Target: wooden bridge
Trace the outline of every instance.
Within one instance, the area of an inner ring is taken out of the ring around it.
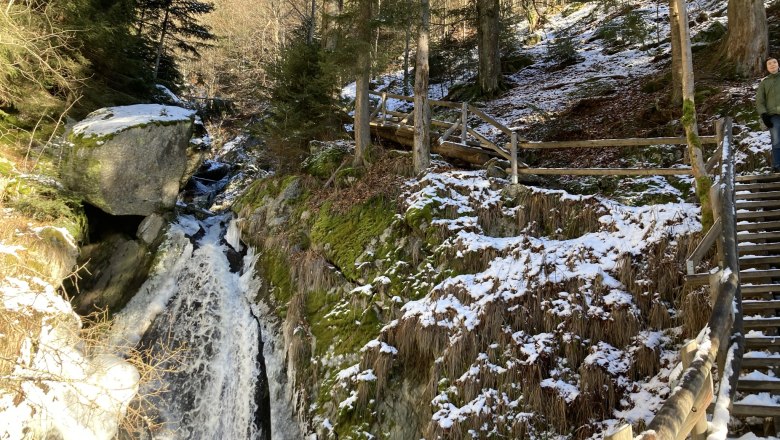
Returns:
[[[630,168],[532,168],[518,159],[518,150],[539,150],[585,148],[637,147],[657,145],[688,145],[685,137],[628,138],[624,139],[607,139],[572,141],[535,142],[521,139],[516,128],[508,127],[472,104],[438,100],[428,100],[435,116],[431,122],[432,152],[455,158],[480,166],[495,156],[510,162],[512,182],[517,183],[519,174],[552,175],[692,175],[691,167],[659,168],[640,167]],[[372,92],[371,95],[379,98],[378,102],[372,109],[370,125],[375,136],[409,146],[413,144],[413,108],[408,111],[391,110],[387,104],[391,100],[413,103],[414,97],[384,92]],[[479,132],[476,128],[487,125],[497,134],[493,136]],[[713,144],[717,142],[716,136],[701,136],[702,144]],[[712,158],[707,164],[708,170],[712,170],[716,163]]]

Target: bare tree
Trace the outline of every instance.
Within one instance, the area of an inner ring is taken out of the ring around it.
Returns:
[[[709,197],[709,192],[712,182],[706,171],[701,148],[701,142],[698,133],[694,95],[694,79],[688,19],[685,0],[675,0],[673,4],[675,11],[672,13],[678,17],[678,26],[681,38],[682,80],[683,114],[682,121],[686,134],[688,146],[688,153],[696,185],[696,192],[701,204],[702,216],[702,222],[705,232],[713,224],[713,215]]]
[[[413,160],[415,173],[420,173],[426,170],[430,164],[430,132],[431,116],[428,96],[429,74],[429,49],[430,19],[429,4],[428,0],[421,0],[421,24],[419,29],[415,71],[414,96],[414,135]]]
[[[670,12],[669,17],[670,22],[671,50],[671,102],[672,106],[681,106],[683,101],[682,98],[682,92],[683,88],[682,83],[682,40],[680,37],[679,17],[675,4],[675,0],[669,0],[669,8]]]
[[[356,56],[356,95],[354,119],[355,143],[355,154],[353,166],[360,167],[364,165],[371,145],[370,130],[369,88],[371,65],[371,55],[370,50],[372,34],[371,30],[372,0],[358,0],[358,12],[357,35],[359,46]]]

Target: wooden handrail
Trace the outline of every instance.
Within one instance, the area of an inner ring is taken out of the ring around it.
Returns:
[[[719,217],[713,224],[711,228],[707,232],[697,246],[686,259],[686,268],[688,275],[694,275],[696,266],[699,264],[704,256],[711,248],[714,245],[721,235],[722,229],[722,219]]]
[[[697,338],[698,348],[692,361],[683,360],[684,370],[680,381],[648,426],[648,430],[639,435],[639,439],[685,439],[690,433],[695,440],[706,438],[706,407],[712,399],[712,368],[717,362],[720,373],[725,371],[725,351],[732,346],[736,347],[736,352],[732,358],[731,375],[721,375],[718,388],[728,387],[729,393],[719,393],[719,397],[733,399],[740,367],[744,343],[737,243],[736,236],[736,213],[734,199],[734,151],[731,133],[731,119],[718,129],[721,159],[720,175],[719,216],[718,221],[705,235],[700,244],[689,259],[689,271],[691,261],[696,262],[716,240],[724,249],[719,261],[719,271],[713,276],[714,282],[711,287],[715,302],[707,325]],[[628,437],[624,433],[626,428],[621,431],[609,434],[605,438],[615,440]]]
[[[686,145],[688,140],[684,137],[669,137],[585,140],[567,141],[536,142],[520,139],[516,128],[509,128],[482,110],[471,104],[437,100],[429,100],[430,105],[444,107],[460,111],[459,122],[432,120],[430,125],[446,129],[439,140],[439,145],[448,142],[456,130],[460,129],[460,144],[481,146],[510,161],[511,183],[517,183],[519,174],[588,176],[599,175],[625,175],[630,176],[653,175],[692,175],[691,168],[532,168],[518,160],[518,149],[608,148],[617,147],[637,147],[657,145]],[[369,91],[369,94],[381,97],[376,109],[371,114],[371,120],[379,114],[383,115],[379,124],[409,130],[408,122],[413,112],[400,112],[387,109],[387,99],[395,99],[407,102],[414,102],[414,97],[385,92]],[[496,128],[502,133],[510,137],[510,143],[499,144],[473,129],[468,127],[468,120],[470,113],[484,122]],[[708,160],[707,169],[709,173],[720,161],[721,148],[720,144],[715,155]],[[720,136],[700,136],[701,144],[718,143]],[[387,120],[387,115],[398,117],[399,125]]]
[[[657,137],[655,138],[636,138],[614,139],[579,140],[573,141],[547,141],[543,142],[525,141],[518,142],[520,147],[526,149],[552,149],[575,148],[599,148],[630,147],[660,145],[683,145],[688,143],[686,137]],[[713,144],[717,142],[716,136],[703,136],[699,138],[703,144]]]

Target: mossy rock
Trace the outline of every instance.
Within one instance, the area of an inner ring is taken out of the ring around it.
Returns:
[[[189,143],[193,130],[192,112],[181,108],[153,105],[104,108],[93,113],[85,120],[74,126],[73,131],[68,137],[69,145],[65,150],[65,159],[61,168],[61,178],[66,187],[79,194],[91,204],[112,215],[147,215],[172,208],[181,187],[202,161],[203,153]]]
[[[709,44],[718,42],[725,36],[727,29],[725,25],[718,21],[712,21],[710,25],[705,29],[697,33],[691,40],[692,43],[705,43]]]
[[[331,203],[326,203],[320,208],[311,230],[312,245],[322,248],[329,260],[337,264],[343,274],[350,280],[356,280],[360,278],[362,272],[355,266],[371,241],[377,239],[391,224],[395,216],[396,211],[394,203],[381,198],[373,198],[352,208],[347,213],[339,213],[331,211]]]
[[[365,172],[365,168],[359,167],[345,167],[338,171],[336,175],[336,182],[338,186],[350,186],[362,177]]]
[[[343,162],[345,158],[351,153],[351,149],[343,143],[329,143],[317,141],[310,142],[311,154],[303,163],[303,169],[308,173],[316,177],[323,179],[328,179]]]
[[[534,64],[534,60],[531,56],[523,54],[511,54],[505,56],[501,58],[501,70],[503,74],[512,74],[517,72],[521,70]]]

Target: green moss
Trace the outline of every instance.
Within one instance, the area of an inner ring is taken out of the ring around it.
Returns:
[[[316,177],[323,179],[328,179],[335,171],[344,160],[348,153],[348,150],[334,146],[326,146],[319,151],[309,156],[303,163],[303,169],[308,173]]]
[[[262,254],[258,262],[264,279],[267,282],[269,291],[275,301],[280,316],[286,315],[286,306],[293,295],[293,282],[290,270],[290,264],[286,257],[286,255],[279,250],[273,249],[266,249]]]
[[[84,237],[87,225],[87,220],[82,205],[82,200],[73,194],[38,182],[20,178],[14,178],[6,188],[4,196],[7,200],[8,206],[33,219],[67,229],[76,240],[80,240]]]
[[[681,120],[682,125],[685,127],[690,127],[696,121],[695,110],[695,106],[693,101],[689,99],[685,99],[683,103],[683,114]]]
[[[413,207],[410,208],[405,212],[404,217],[407,225],[416,230],[420,230],[431,224],[433,217],[433,212],[438,203],[431,201],[421,208]]]
[[[237,198],[233,205],[233,211],[239,213],[245,208],[253,209],[263,205],[266,198],[276,198],[292,184],[301,178],[296,175],[286,175],[284,176],[277,176],[255,181]],[[291,201],[300,201],[301,196],[290,200]]]
[[[331,202],[324,204],[319,211],[313,225],[310,236],[313,244],[322,247],[327,258],[338,266],[346,278],[353,280],[360,278],[360,272],[355,265],[359,258],[365,251],[368,244],[379,236],[392,222],[395,212],[395,204],[380,198],[373,198],[362,204],[354,207],[344,214],[331,212]]]
[[[8,160],[0,156],[0,177],[11,177],[17,174],[15,170],[14,164]]]

